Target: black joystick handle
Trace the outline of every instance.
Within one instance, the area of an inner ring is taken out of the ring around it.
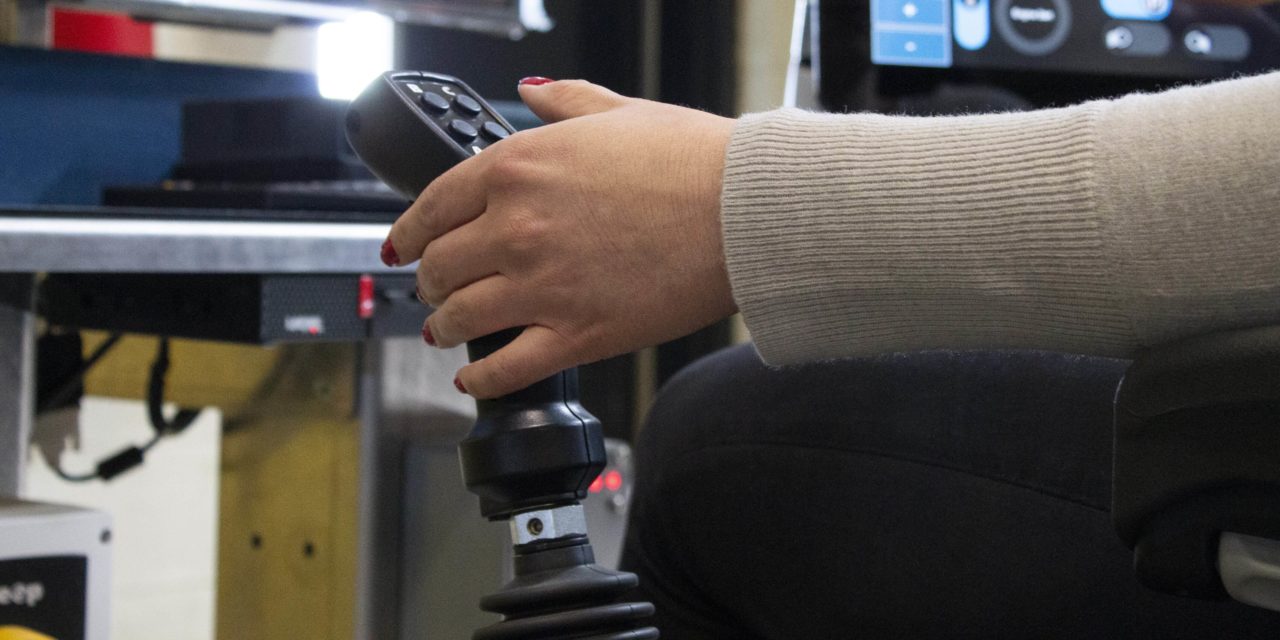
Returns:
[[[515,579],[500,591],[482,600],[482,609],[503,615],[503,620],[474,634],[477,640],[572,639],[616,640],[658,638],[658,630],[643,625],[654,609],[650,603],[613,603],[639,583],[635,575],[597,566],[588,540],[580,501],[586,497],[589,485],[607,464],[600,422],[579,404],[577,369],[568,369],[507,396],[479,401],[477,422],[459,448],[464,483],[480,500],[482,515],[492,520],[512,520],[515,543]],[[414,199],[436,176],[504,139],[515,130],[477,94],[455,77],[421,72],[390,72],[373,81],[350,105],[346,119],[347,137],[353,149],[376,176],[405,198]],[[522,329],[510,329],[471,341],[467,347],[472,362],[487,356],[514,339]],[[543,526],[543,517],[556,526]],[[514,527],[522,520],[527,529]]]
[[[491,519],[503,519],[521,510],[576,502],[586,497],[589,485],[607,463],[600,422],[579,404],[577,369],[568,369],[503,397],[477,401],[477,420],[469,435],[458,445],[465,485],[480,497],[482,514]],[[473,340],[466,347],[473,362],[489,355],[515,338],[521,330],[511,329]]]

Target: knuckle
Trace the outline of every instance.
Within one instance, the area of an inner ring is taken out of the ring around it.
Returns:
[[[443,192],[444,188],[443,184],[444,180],[437,178],[429,183],[423,190],[415,202],[415,208],[418,212],[420,218],[425,219],[429,217],[428,209],[431,203],[436,201]]]
[[[513,136],[499,145],[495,145],[492,149],[493,157],[485,170],[487,182],[492,186],[498,188],[511,188],[527,182],[535,165],[530,161],[533,154],[532,145],[523,138]]]
[[[449,348],[456,346],[462,342],[457,336],[454,326],[446,311],[442,308],[436,310],[428,316],[427,323],[430,328],[435,341],[435,346],[442,348]]]
[[[552,96],[550,99],[558,103],[568,97],[573,92],[578,90],[583,82],[579,79],[565,79],[551,83],[543,89]]]
[[[503,222],[502,232],[505,243],[510,250],[522,254],[527,254],[540,245],[547,231],[548,224],[545,219],[533,212],[523,211],[513,213],[507,216]]]
[[[439,288],[428,283],[423,277],[419,276],[417,283],[418,293],[423,302],[436,309],[440,308],[444,303],[447,298],[447,293]]]
[[[509,362],[500,359],[487,362],[476,372],[483,389],[490,393],[500,394],[521,387],[519,373]]]
[[[420,261],[418,271],[418,283],[424,294],[441,288],[443,279],[443,275],[439,266],[439,262],[427,259],[424,254],[424,259]]]
[[[587,96],[592,85],[588,81],[581,79],[569,79],[553,83],[550,87],[553,98],[558,102],[572,106],[578,104]]]
[[[627,103],[629,99],[581,79],[574,79],[557,82],[551,85],[554,89],[553,98],[562,108],[571,113],[590,112],[621,106]]]
[[[439,201],[440,196],[443,192],[439,179],[428,185],[423,191],[421,196],[412,206],[411,210],[413,214],[408,220],[412,227],[411,231],[420,246],[431,241],[438,232],[436,220],[437,216],[437,210],[432,204]]]
[[[436,312],[442,314],[442,319],[446,321],[452,334],[460,335],[464,338],[469,337],[468,330],[474,321],[473,305],[466,297],[454,295]]]
[[[445,264],[448,258],[441,242],[430,242],[425,248],[422,253],[420,264],[420,269],[425,280],[432,284],[437,284],[441,275],[440,265]]]
[[[436,291],[423,290],[422,293],[423,300],[433,309],[438,310],[444,305],[447,300],[447,295]]]
[[[506,158],[514,160],[525,160],[535,156],[537,147],[536,135],[531,131],[516,131],[492,149],[499,158]]]

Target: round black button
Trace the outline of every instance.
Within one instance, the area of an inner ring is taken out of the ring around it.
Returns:
[[[496,141],[504,139],[510,134],[506,129],[497,123],[491,121],[485,123],[482,127],[482,131],[485,136],[491,140]]]
[[[471,115],[476,115],[480,113],[481,107],[477,101],[469,96],[463,94],[459,94],[454,99],[453,104],[459,111]]]
[[[454,119],[449,124],[449,130],[451,135],[461,142],[469,142],[475,139],[478,134],[477,130],[468,122],[458,119]]]
[[[996,30],[1014,50],[1028,56],[1043,56],[1052,53],[1061,47],[1069,36],[1072,18],[1069,0],[994,0],[992,12]]]
[[[450,103],[442,95],[428,91],[421,94],[421,101],[426,108],[435,113],[445,113],[450,107]]]

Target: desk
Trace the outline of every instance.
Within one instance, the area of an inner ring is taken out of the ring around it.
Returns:
[[[388,224],[335,220],[315,221],[279,219],[282,214],[262,212],[272,220],[246,219],[247,213],[214,212],[161,216],[155,211],[97,208],[0,208],[0,324],[0,496],[19,495],[34,413],[35,304],[38,273],[176,273],[375,274],[391,272],[377,258]],[[376,341],[361,352],[359,414],[361,425],[360,482],[355,626],[357,638],[399,638],[403,586],[419,579],[405,575],[421,562],[403,556],[416,553],[417,544],[400,544],[417,536],[405,514],[405,496],[418,493],[403,486],[415,473],[405,473],[405,442],[435,434],[442,443],[466,431],[474,417],[474,405],[466,398],[455,393],[425,394],[422,389],[450,389],[453,372],[466,360],[461,350],[392,349]]]
[[[379,249],[390,225],[348,222],[256,221],[241,219],[147,218],[145,210],[122,210],[116,214],[109,208],[69,208],[17,209],[0,207],[0,273],[74,272],[223,273],[373,273],[391,271],[378,260]]]

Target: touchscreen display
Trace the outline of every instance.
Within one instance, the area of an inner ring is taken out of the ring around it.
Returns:
[[[1207,77],[1280,68],[1280,2],[1233,0],[871,0],[872,59],[875,64],[920,67],[998,68],[1173,77]]]

